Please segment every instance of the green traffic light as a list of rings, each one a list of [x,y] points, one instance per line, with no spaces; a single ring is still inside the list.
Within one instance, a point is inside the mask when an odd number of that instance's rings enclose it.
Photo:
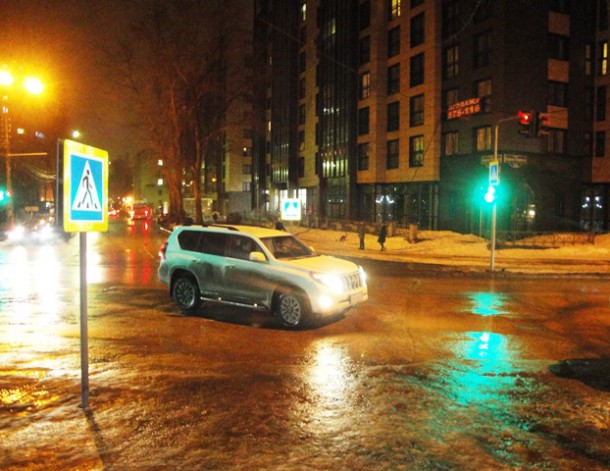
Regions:
[[[491,203],[495,201],[496,197],[495,191],[495,187],[492,185],[490,185],[487,190],[487,192],[484,196],[484,198],[487,203]]]
[[[5,200],[5,194],[4,190],[0,190],[0,202]]]

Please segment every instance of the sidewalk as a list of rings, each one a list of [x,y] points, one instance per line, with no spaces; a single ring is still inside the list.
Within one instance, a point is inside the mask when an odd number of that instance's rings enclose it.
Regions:
[[[490,272],[491,258],[487,240],[471,234],[466,235],[445,231],[419,231],[417,243],[410,243],[402,236],[389,237],[386,241],[386,250],[381,252],[376,235],[367,234],[365,240],[365,250],[359,250],[359,241],[357,233],[315,229],[295,226],[288,229],[305,243],[313,247],[319,253],[344,257],[370,259],[429,265],[431,269],[446,269],[473,272]],[[610,235],[605,234],[596,236],[594,244],[568,246],[559,248],[538,249],[534,248],[518,249],[496,249],[494,260],[494,273],[605,276],[610,277]]]

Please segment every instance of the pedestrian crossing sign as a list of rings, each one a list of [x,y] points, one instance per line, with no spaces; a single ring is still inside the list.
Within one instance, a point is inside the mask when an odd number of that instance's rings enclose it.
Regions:
[[[492,161],[489,165],[489,184],[494,186],[498,185],[500,181],[499,174],[499,162],[497,161]]]
[[[280,215],[282,220],[297,221],[301,219],[301,201],[298,199],[289,198],[281,201],[281,208]]]
[[[65,140],[63,150],[63,219],[65,232],[95,232],[107,231],[108,227],[108,155],[107,151],[69,140]]]

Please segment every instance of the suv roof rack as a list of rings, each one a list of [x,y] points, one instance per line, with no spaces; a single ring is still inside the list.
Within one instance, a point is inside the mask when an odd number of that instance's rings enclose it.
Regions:
[[[210,227],[217,227],[224,228],[228,230],[234,231],[238,231],[240,230],[236,227],[228,225],[220,224],[214,224]]]

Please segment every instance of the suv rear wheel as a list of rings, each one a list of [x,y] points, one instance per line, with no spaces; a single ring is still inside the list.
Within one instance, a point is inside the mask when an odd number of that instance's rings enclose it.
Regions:
[[[274,312],[282,321],[287,326],[293,327],[306,325],[311,314],[310,311],[309,304],[305,295],[301,292],[297,290],[289,288],[282,288],[276,299]]]
[[[182,311],[191,311],[197,309],[201,304],[201,295],[196,281],[191,275],[181,275],[175,282],[173,287],[172,296]]]

